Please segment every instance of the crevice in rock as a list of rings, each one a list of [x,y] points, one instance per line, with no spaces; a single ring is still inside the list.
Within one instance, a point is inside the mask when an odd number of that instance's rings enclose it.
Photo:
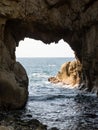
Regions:
[[[83,10],[83,12],[84,12],[96,2],[98,0],[90,0],[85,6]]]
[[[70,5],[70,1],[68,0],[58,0],[53,2],[53,1],[50,2],[49,0],[45,0],[45,2],[48,6],[49,9],[54,8],[58,8],[62,6],[64,6],[64,4],[69,5]]]

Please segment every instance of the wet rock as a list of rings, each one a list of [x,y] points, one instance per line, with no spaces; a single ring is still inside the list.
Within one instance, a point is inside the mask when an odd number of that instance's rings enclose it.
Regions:
[[[52,83],[56,83],[55,84],[60,82],[60,80],[55,77],[51,77],[47,79],[49,80],[48,81]]]
[[[30,114],[25,115],[30,118],[32,118],[32,115]]]
[[[7,118],[2,118],[4,119],[0,121],[0,130],[47,130],[47,126],[42,124],[43,123],[39,123],[41,122],[36,119],[26,120],[27,119],[24,120],[20,118],[17,118],[17,119],[13,116],[9,114],[5,117]]]
[[[58,128],[54,127],[49,130],[60,130]]]
[[[85,113],[85,116],[91,118],[96,118],[98,116],[94,113]]]
[[[10,126],[0,126],[0,130],[14,130],[14,128]]]

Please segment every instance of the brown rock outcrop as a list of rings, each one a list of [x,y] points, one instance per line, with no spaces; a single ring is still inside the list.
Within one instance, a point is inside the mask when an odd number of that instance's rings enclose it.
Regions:
[[[79,61],[75,60],[76,61],[67,62],[62,65],[59,71],[56,76],[57,77],[50,77],[48,80],[53,83],[57,83],[61,82],[61,83],[69,85],[73,87],[73,86],[78,85],[80,84],[81,80],[81,76],[82,66]]]
[[[1,1],[0,2],[0,71],[2,72],[6,71],[6,74],[10,76],[13,72],[14,75],[14,64],[16,63],[15,54],[15,47],[18,46],[19,41],[25,38],[26,37],[28,37],[36,39],[41,40],[46,43],[57,42],[61,39],[63,39],[67,42],[69,43],[69,44],[75,52],[76,56],[80,61],[82,65],[83,69],[82,77],[82,81],[90,92],[93,88],[98,91],[98,1],[96,0],[78,0],[80,1],[74,0],[3,0]],[[17,79],[16,83],[20,82]],[[6,86],[6,84],[4,88],[8,87]],[[19,83],[18,86],[20,86]]]
[[[28,78],[24,69],[17,61],[14,66],[14,74],[13,72],[9,72],[5,70],[1,71],[0,69],[0,108],[3,109],[7,110],[10,109],[16,109],[20,108],[24,106],[27,100],[28,94],[28,87],[27,89],[28,83]]]

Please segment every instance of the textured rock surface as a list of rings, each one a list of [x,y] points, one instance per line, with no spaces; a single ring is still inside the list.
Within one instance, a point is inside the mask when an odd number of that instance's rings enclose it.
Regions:
[[[72,87],[76,87],[75,86],[80,84],[81,82],[81,73],[82,67],[80,63],[81,62],[74,60],[76,61],[68,62],[64,63],[61,67],[59,72],[57,73],[56,77],[50,77],[48,80],[53,83],[59,83],[60,82],[64,84],[71,85]]]
[[[28,121],[19,120],[18,118],[18,120],[13,118],[12,119],[8,119],[1,121],[0,128],[0,130],[47,130],[47,126],[45,125],[44,125],[37,120],[36,119],[32,119]]]
[[[0,108],[3,109],[17,109],[23,107],[25,105],[28,95],[28,87],[27,89],[28,83],[28,78],[24,68],[19,64],[21,63],[16,62],[14,65],[13,71],[9,71],[5,70],[4,69],[3,67],[2,70],[0,67]],[[4,67],[5,63],[3,66]]]
[[[39,39],[46,43],[57,42],[61,39],[63,39],[70,44],[70,45],[75,52],[76,55],[82,64],[83,68],[83,71],[82,80],[90,92],[92,89],[97,90],[98,88],[98,0],[44,0],[3,0],[1,1],[0,2],[0,70],[2,73],[6,71],[5,75],[6,74],[10,76],[12,73],[14,76],[14,66],[16,62],[15,55],[15,47],[18,46],[18,42],[26,37],[34,38],[35,39]],[[21,87],[19,78],[15,79],[16,83],[17,81],[18,87]],[[9,85],[10,83],[12,81],[9,81]],[[1,82],[1,77],[0,80]]]

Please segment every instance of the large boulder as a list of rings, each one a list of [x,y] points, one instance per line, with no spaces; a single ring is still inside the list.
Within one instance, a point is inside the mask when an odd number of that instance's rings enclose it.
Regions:
[[[61,65],[61,67],[59,71],[55,77],[50,77],[48,80],[53,83],[57,83],[61,82],[61,83],[69,85],[74,86],[77,84],[80,84],[81,80],[81,74],[82,66],[78,60],[74,60],[74,61],[63,63],[65,64]]]
[[[17,109],[22,108],[25,104],[27,100],[28,94],[28,80],[27,75],[25,71],[25,70],[20,63],[16,62],[16,63],[14,67],[14,74],[13,72],[1,71],[0,72],[0,108],[3,109]]]

